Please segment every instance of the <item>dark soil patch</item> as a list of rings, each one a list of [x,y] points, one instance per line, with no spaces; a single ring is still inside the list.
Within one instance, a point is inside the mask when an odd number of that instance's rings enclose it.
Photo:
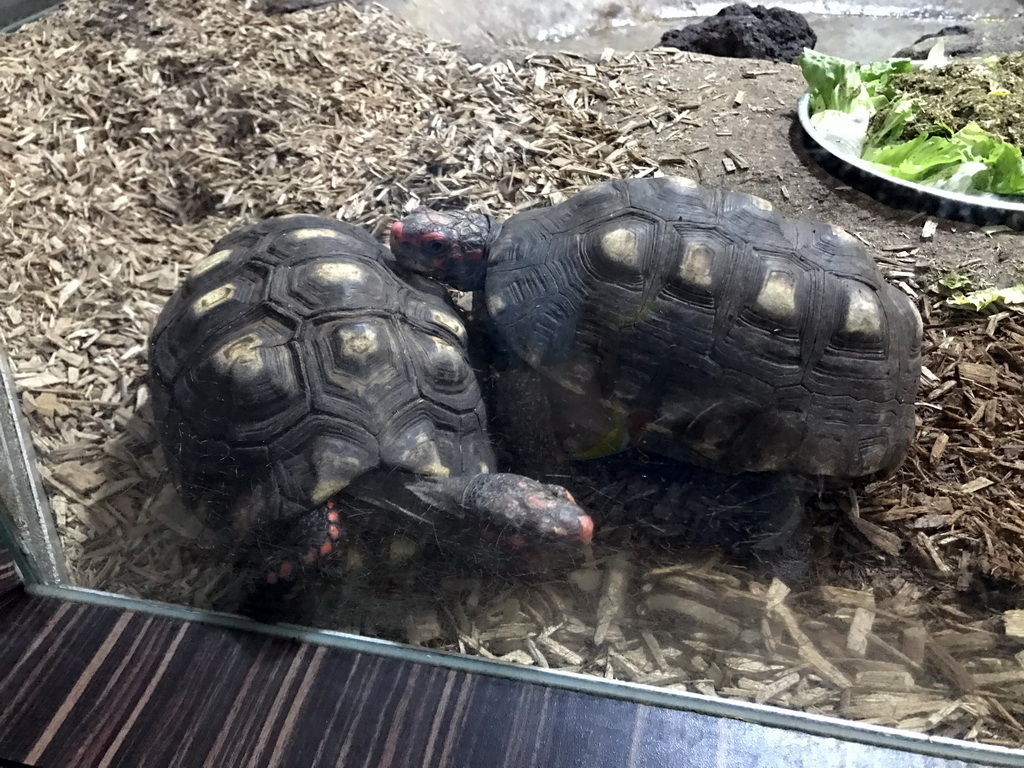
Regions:
[[[968,271],[978,284],[1012,285],[1024,281],[1024,234],[1001,227],[983,227],[941,219],[933,236],[925,237],[922,232],[927,216],[913,209],[918,202],[910,198],[894,200],[908,210],[878,203],[864,191],[855,190],[821,168],[805,148],[805,137],[796,120],[795,107],[806,86],[797,66],[664,52],[649,54],[659,76],[626,70],[621,74],[622,97],[606,104],[608,117],[624,128],[645,160],[664,172],[690,176],[704,183],[750,193],[767,199],[787,215],[819,219],[842,226],[864,242],[871,254],[895,277],[923,289],[944,273],[954,270]]]

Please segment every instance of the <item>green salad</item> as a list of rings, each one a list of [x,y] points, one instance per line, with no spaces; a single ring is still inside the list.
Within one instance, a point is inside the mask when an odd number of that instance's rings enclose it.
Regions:
[[[919,110],[915,99],[900,90],[895,76],[912,71],[911,61],[904,59],[892,59],[862,64],[805,49],[798,62],[809,87],[811,121],[823,139],[836,151],[862,159],[880,171],[902,179],[954,191],[1011,195],[1024,195],[1024,165],[1021,148],[971,122],[955,131],[943,124],[933,125],[908,140],[904,136]]]

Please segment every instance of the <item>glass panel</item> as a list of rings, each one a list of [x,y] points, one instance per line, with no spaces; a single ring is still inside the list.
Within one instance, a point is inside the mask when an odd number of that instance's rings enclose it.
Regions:
[[[21,101],[0,123],[9,226],[1,224],[10,271],[0,277],[13,382],[7,398],[5,517],[29,578],[355,633],[441,650],[999,744],[1018,744],[1024,727],[1021,500],[1024,321],[1013,306],[984,314],[954,309],[935,279],[954,258],[995,265],[1010,248],[963,225],[922,226],[837,193],[791,147],[798,70],[722,60],[556,56],[481,64],[415,34],[383,12],[363,14],[344,4],[288,16],[173,0],[127,10],[79,2],[9,37],[0,79]],[[34,458],[18,429],[18,406],[30,425]],[[43,500],[27,467],[35,463],[46,487]],[[805,220],[808,211],[858,231]],[[670,170],[704,177],[701,187]]]
[[[35,467],[35,455],[27,435],[27,427],[17,399],[17,390],[6,355],[0,348],[0,457],[0,543],[12,553],[23,579],[30,583],[55,584],[66,581],[67,573],[58,542],[53,517]]]

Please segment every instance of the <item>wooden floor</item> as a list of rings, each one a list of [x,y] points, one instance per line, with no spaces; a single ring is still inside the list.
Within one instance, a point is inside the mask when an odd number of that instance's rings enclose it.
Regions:
[[[463,766],[467,768],[549,766],[770,766],[948,768],[973,764],[915,755],[710,716],[631,703],[559,689],[138,613],[25,595],[5,551],[0,548],[0,758],[50,768],[161,767],[310,766]]]

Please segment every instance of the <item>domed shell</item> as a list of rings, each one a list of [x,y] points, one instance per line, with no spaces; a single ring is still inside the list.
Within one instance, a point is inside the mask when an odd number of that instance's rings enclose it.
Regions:
[[[362,474],[380,468],[399,468],[425,475],[445,476],[486,471],[493,462],[479,387],[466,355],[466,332],[443,290],[403,280],[393,272],[389,251],[356,226],[315,216],[292,216],[266,220],[227,235],[195,267],[162,311],[150,342],[150,384],[162,445],[185,499],[231,515],[240,504],[254,506],[265,520],[298,514],[325,501]]]
[[[782,471],[846,478],[890,471],[905,458],[914,433],[914,402],[921,366],[921,321],[913,302],[884,278],[859,241],[834,226],[782,217],[767,201],[747,195],[704,188],[687,179],[666,177],[605,182],[587,189],[558,206],[516,214],[505,223],[490,253],[485,290],[488,309],[503,340],[523,359],[547,376],[549,394],[566,416],[557,428],[570,455],[587,455],[588,446],[618,444],[608,436],[615,433],[653,449],[725,471]]]

